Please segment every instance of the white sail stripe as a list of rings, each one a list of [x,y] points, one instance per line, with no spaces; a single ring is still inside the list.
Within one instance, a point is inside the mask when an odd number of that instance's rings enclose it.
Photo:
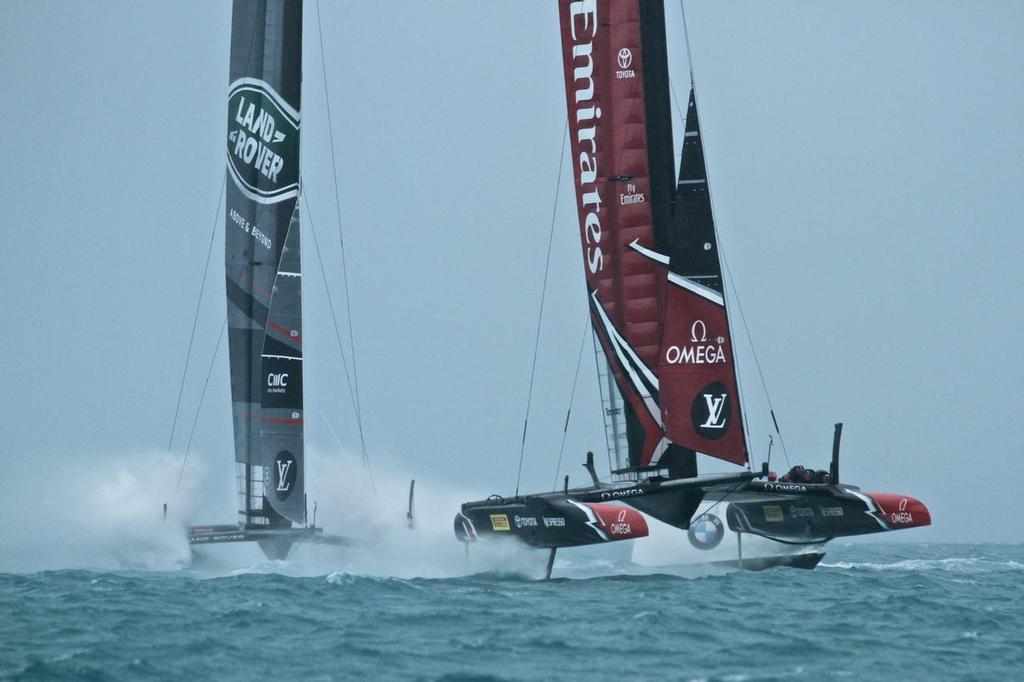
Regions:
[[[639,357],[634,350],[612,325],[611,330],[614,335],[617,342],[628,354],[634,365],[639,368],[647,380],[655,389],[659,389],[659,382],[658,378],[646,365]],[[649,397],[649,393],[645,388],[641,395],[645,397]],[[611,324],[609,319],[608,324]]]
[[[670,271],[668,274],[668,279],[675,284],[701,296],[719,305],[724,307],[724,297],[714,290],[682,276]],[[662,264],[668,267],[670,260],[668,256],[652,250],[639,244],[637,239],[629,244],[629,246],[644,256]]]
[[[687,131],[689,132],[685,132],[684,137],[695,137],[699,136],[699,132],[697,131]]]
[[[670,444],[669,440],[667,438],[663,437],[653,451],[650,463],[652,465],[657,465],[660,461],[661,456],[664,454]]]
[[[599,309],[604,324],[610,335],[614,337],[615,345],[625,350],[629,355],[634,364],[641,370],[647,380],[655,389],[659,389],[659,381],[657,377],[646,365],[639,357],[625,339],[621,336],[607,317],[603,307],[598,301],[594,291],[593,298]],[[645,387],[639,392],[643,396],[650,396]]]
[[[261,357],[266,358],[280,359],[289,360],[301,361],[304,359],[300,356],[296,357],[296,356],[273,355],[271,354],[262,354]]]
[[[678,184],[682,185],[705,184],[707,179],[694,179],[692,180],[680,180]]]
[[[668,277],[669,281],[676,285],[700,296],[720,306],[725,307],[724,296],[716,291],[673,272],[669,272]]]
[[[639,244],[639,240],[636,239],[628,245],[641,254],[666,266],[668,266],[670,261],[669,256],[659,253]]]
[[[293,272],[282,271],[278,271],[276,275],[287,277],[301,277],[301,273]]]
[[[636,357],[632,350],[618,334],[607,317],[602,306],[597,301],[595,291],[593,298],[598,308],[600,317],[610,341],[621,364],[638,394],[641,398],[648,412],[658,427],[663,428],[660,409],[624,354],[624,349],[629,352],[631,356]],[[646,366],[636,358],[638,364],[651,379],[651,384],[658,389],[658,381]]]

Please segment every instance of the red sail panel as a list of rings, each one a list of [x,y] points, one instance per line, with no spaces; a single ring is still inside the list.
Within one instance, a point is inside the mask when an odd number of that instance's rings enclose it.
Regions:
[[[656,371],[662,336],[660,299],[665,270],[630,246],[635,243],[651,248],[653,237],[638,3],[605,0],[559,1],[565,80],[575,185],[586,280],[591,297],[593,323],[621,392],[644,432],[637,439],[631,434],[631,465],[648,465],[663,438]]]
[[[673,443],[735,464],[746,464],[748,460],[736,376],[735,362],[725,303],[723,281],[695,95],[690,91],[680,171],[673,211],[673,228],[662,241],[669,251],[663,339],[658,371],[661,382],[662,412],[666,433]]]
[[[658,371],[661,382],[662,413],[667,436],[674,443],[735,464],[745,465],[748,461],[737,387],[734,358],[726,311],[720,294],[672,273],[666,294],[664,341]]]

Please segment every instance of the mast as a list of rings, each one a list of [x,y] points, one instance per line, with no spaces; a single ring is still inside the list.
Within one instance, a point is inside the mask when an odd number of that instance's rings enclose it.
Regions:
[[[242,523],[248,527],[287,527],[303,521],[304,477],[302,377],[301,273],[298,197],[302,6],[300,0],[235,0],[233,8],[228,104],[226,234],[225,259],[235,452]]]
[[[614,390],[604,392],[606,431],[617,431],[614,391],[620,393],[630,472],[667,469],[672,477],[696,476],[696,452],[738,464],[748,463],[721,272],[695,106],[691,106],[686,129],[682,164],[677,182],[674,162],[664,10],[661,0],[560,0],[563,63],[584,263],[594,329],[614,381]]]

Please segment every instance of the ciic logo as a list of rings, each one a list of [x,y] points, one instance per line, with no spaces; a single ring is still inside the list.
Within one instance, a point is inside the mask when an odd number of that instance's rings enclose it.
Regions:
[[[621,69],[626,69],[630,67],[632,60],[632,55],[631,51],[627,48],[623,48],[619,50],[617,58],[618,58],[618,63]]]
[[[288,391],[288,373],[276,373],[272,372],[267,375],[266,385],[267,384],[266,392],[273,394],[286,394]]]
[[[289,451],[280,451],[276,457],[273,475],[273,486],[279,500],[286,500],[293,490],[297,475],[297,466],[295,458]]]
[[[709,550],[717,546],[721,541],[724,535],[724,528],[721,520],[713,514],[705,513],[692,522],[688,530],[688,539],[695,548],[702,550]]]

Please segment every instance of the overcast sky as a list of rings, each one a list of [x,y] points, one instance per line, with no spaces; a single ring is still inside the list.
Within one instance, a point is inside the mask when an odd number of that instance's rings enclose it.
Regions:
[[[1024,322],[1021,311],[1024,190],[1023,4],[1015,2],[689,2],[687,8],[709,172],[721,238],[793,464],[827,465],[833,421],[845,421],[843,478],[868,490],[910,493],[930,505],[935,527],[899,534],[905,540],[1020,541]],[[513,491],[557,177],[562,174],[522,490],[551,487],[586,309],[569,165],[558,166],[565,114],[556,2],[324,2],[321,11],[326,61],[321,59],[315,4],[304,15],[303,178],[334,301],[343,300],[323,74],[331,102],[366,440],[376,465],[439,487],[454,482],[477,497]],[[231,3],[7,1],[0,3],[0,224],[5,256],[0,278],[5,322],[0,327],[0,463],[22,506],[51,499],[39,473],[64,465],[105,467],[166,448],[212,226],[218,227],[174,451],[181,456],[224,314],[222,182]],[[304,233],[307,443],[325,453],[337,448],[318,412],[328,415],[346,449],[358,449],[358,439],[307,220]],[[226,481],[233,475],[226,352],[220,349],[192,451]],[[579,482],[584,451],[605,452],[595,373],[588,340],[563,466]],[[771,423],[746,337],[737,335],[741,380],[755,462],[764,458]],[[685,99],[687,67],[678,3],[667,3],[670,65],[678,98]],[[772,466],[785,468],[778,448]],[[233,497],[222,504],[230,521]]]

